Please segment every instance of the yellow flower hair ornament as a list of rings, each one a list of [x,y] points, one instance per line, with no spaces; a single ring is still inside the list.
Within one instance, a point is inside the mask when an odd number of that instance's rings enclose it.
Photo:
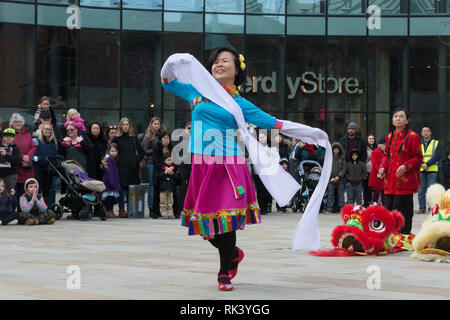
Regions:
[[[243,70],[245,70],[246,66],[244,62],[245,60],[244,56],[241,54],[239,54],[240,68]]]

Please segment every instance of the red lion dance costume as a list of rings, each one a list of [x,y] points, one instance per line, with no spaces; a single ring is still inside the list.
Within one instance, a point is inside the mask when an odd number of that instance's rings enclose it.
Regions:
[[[360,206],[353,207],[351,204],[346,204],[340,213],[345,225],[339,225],[333,230],[331,242],[335,248],[328,250],[313,251],[309,253],[316,256],[332,256],[336,257],[340,256],[371,255],[376,255],[392,253],[407,250],[412,250],[411,243],[415,235],[404,235],[397,232],[404,224],[404,219],[401,213],[397,211],[388,211],[384,206],[374,205],[364,209]]]

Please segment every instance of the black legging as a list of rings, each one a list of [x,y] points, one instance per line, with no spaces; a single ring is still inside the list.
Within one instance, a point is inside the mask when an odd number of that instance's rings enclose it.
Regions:
[[[236,231],[231,231],[233,232],[228,232],[220,235],[216,235],[213,239],[209,240],[210,243],[219,250],[220,262],[220,266],[219,275],[228,274],[229,269],[231,261],[237,254],[237,249],[235,249],[236,245]]]
[[[403,195],[398,195],[386,194],[385,197],[386,204],[386,208],[390,211],[394,209],[398,211],[403,215],[405,222],[404,226],[402,228],[399,232],[405,234],[410,234],[412,229],[413,209],[413,194]]]

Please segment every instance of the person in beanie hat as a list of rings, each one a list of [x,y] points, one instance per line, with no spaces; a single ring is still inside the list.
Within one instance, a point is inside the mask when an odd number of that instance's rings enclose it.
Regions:
[[[33,178],[28,178],[24,184],[25,188],[25,192],[20,198],[20,208],[21,212],[19,214],[19,224],[31,225],[36,224],[53,224],[55,221],[54,215],[55,216],[54,212],[48,209],[45,203],[43,196],[38,193],[39,187],[38,181]]]
[[[358,160],[365,163],[367,158],[367,146],[366,142],[362,138],[360,134],[358,125],[354,122],[349,122],[347,129],[347,134],[341,138],[338,141],[342,146],[344,148],[346,161],[348,162],[352,161],[350,152],[353,150],[357,150],[358,154]]]

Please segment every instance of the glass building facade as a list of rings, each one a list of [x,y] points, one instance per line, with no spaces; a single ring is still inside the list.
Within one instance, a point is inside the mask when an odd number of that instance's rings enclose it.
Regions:
[[[377,139],[386,135],[390,129],[390,112],[397,107],[406,107],[410,112],[412,129],[419,133],[422,125],[429,125],[435,136],[448,147],[450,142],[450,0],[154,0],[18,0],[0,2],[0,117],[6,122],[12,112],[21,112],[31,121],[33,108],[42,96],[49,96],[62,124],[63,115],[69,107],[78,108],[84,119],[117,124],[120,117],[129,117],[136,132],[144,132],[152,115],[159,115],[169,129],[181,128],[190,116],[189,104],[163,91],[160,82],[160,69],[166,58],[175,52],[189,52],[204,62],[211,51],[218,46],[232,45],[245,55],[247,67],[247,81],[242,94],[264,110],[281,119],[287,119],[326,129],[332,142],[345,133],[348,122],[353,121],[359,125],[363,136],[373,132]]]

